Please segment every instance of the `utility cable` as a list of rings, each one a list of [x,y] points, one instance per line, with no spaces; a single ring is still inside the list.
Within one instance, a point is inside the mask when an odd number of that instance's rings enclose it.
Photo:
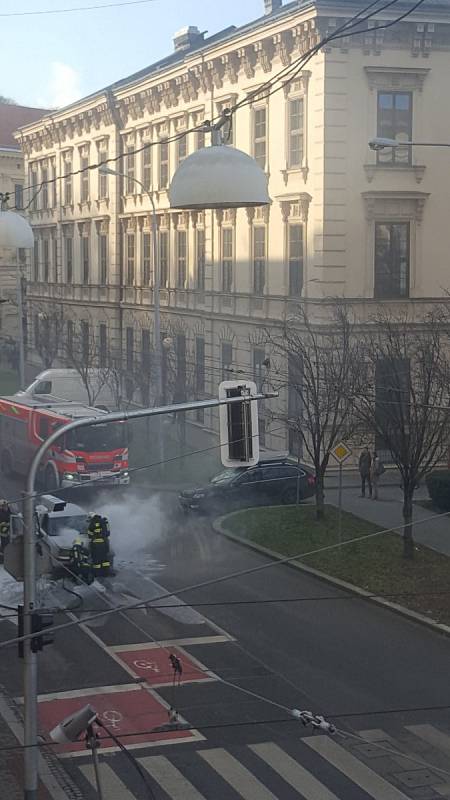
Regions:
[[[97,5],[82,6],[69,8],[46,9],[42,10],[7,12],[1,12],[0,17],[20,17],[69,13],[85,11],[91,11],[121,7],[147,4],[151,2],[155,2],[155,0],[122,0],[119,2],[115,2]]]
[[[140,776],[148,790],[151,800],[156,800],[156,795],[155,795],[148,776],[137,760],[133,755],[122,743],[118,737],[105,725],[101,719],[97,717],[96,724],[105,730],[108,735],[130,761]]]
[[[269,562],[245,569],[236,571],[217,578],[213,578],[200,582],[182,587],[173,591],[166,591],[158,596],[125,604],[116,608],[97,612],[81,622],[88,623],[97,619],[104,618],[120,611],[134,610],[144,603],[157,602],[164,599],[221,584],[233,579],[245,577],[258,573],[321,553],[339,549],[355,543],[369,540],[384,534],[396,532],[404,527],[403,523],[393,527],[379,530],[359,537],[354,537],[345,541],[336,543],[292,556],[286,556]],[[0,643],[0,649],[28,640],[35,638],[41,634],[32,633],[22,636],[7,640]],[[75,620],[52,627],[52,633],[79,625],[81,620]],[[447,516],[447,512],[431,515],[415,523],[421,524]]]

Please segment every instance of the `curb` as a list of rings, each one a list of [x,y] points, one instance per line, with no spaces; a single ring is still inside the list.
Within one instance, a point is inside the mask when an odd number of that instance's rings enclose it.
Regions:
[[[299,561],[294,559],[282,565],[301,571],[323,582],[336,587],[367,601],[383,607],[395,613],[445,636],[450,637],[450,626],[437,622],[431,618],[392,602],[347,582],[305,565]],[[215,531],[238,544],[260,553],[274,560],[285,558],[282,554],[250,541],[225,529],[223,525],[224,521],[241,512],[233,512],[218,518],[212,522],[212,526]]]

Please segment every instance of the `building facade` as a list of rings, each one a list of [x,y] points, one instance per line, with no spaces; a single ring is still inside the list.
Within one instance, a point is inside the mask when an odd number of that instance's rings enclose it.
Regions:
[[[358,0],[279,2],[266,0],[263,17],[239,29],[232,27],[205,40],[195,27],[176,34],[173,54],[149,68],[20,129],[17,138],[26,158],[31,218],[36,238],[28,288],[30,324],[36,342],[42,341],[42,321],[47,323],[47,338],[53,320],[70,339],[78,329],[87,354],[92,336],[98,344],[99,361],[116,352],[129,374],[130,395],[137,387],[144,397],[151,369],[153,305],[150,202],[147,192],[152,192],[157,206],[163,336],[166,341],[163,369],[167,396],[212,396],[221,379],[244,373],[263,385],[268,375],[265,331],[294,315],[300,304],[307,304],[318,319],[326,320],[331,298],[346,297],[364,320],[381,302],[393,308],[403,307],[419,319],[425,305],[439,301],[449,287],[448,185],[442,151],[417,147],[372,151],[367,142],[377,135],[404,141],[447,141],[450,117],[447,104],[437,102],[450,65],[449,0],[430,0],[400,23],[329,42],[293,79],[278,82],[270,92],[264,84],[366,5]],[[174,213],[170,210],[167,191],[175,169],[186,156],[208,143],[203,132],[193,129],[244,99],[245,103],[233,115],[228,142],[251,154],[268,174],[271,205],[265,208]],[[293,445],[286,426],[267,426],[265,444],[278,450]],[[411,5],[400,2],[377,18],[377,25],[392,21]],[[126,177],[100,174],[94,165],[107,161]],[[217,420],[213,412],[197,416],[198,422],[213,430]],[[279,402],[287,410],[290,397],[281,395]],[[34,370],[43,363],[35,353]]]

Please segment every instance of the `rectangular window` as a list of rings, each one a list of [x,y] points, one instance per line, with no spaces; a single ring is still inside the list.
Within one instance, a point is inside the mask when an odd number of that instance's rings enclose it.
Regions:
[[[98,248],[99,270],[99,281],[101,286],[106,286],[108,279],[108,238],[106,234],[103,233],[98,236]]]
[[[90,345],[90,332],[89,323],[83,320],[80,324],[81,326],[81,353],[83,365],[89,365]]]
[[[205,290],[205,277],[206,253],[205,230],[201,228],[196,228],[196,264],[197,268],[196,279],[196,286],[198,290],[203,291]]]
[[[266,358],[265,351],[261,348],[253,348],[253,372],[254,380],[256,384],[258,392],[262,392],[264,389],[264,384],[266,376],[266,368],[264,365]],[[260,443],[263,447],[265,444],[265,414],[264,401],[260,401],[258,404],[258,422]]]
[[[14,191],[15,208],[18,210],[23,209],[23,188],[22,184],[15,184]]]
[[[186,337],[183,333],[176,336],[175,348],[176,346],[176,387],[174,395],[174,402],[183,402],[186,398]]]
[[[234,238],[234,233],[232,228],[222,228],[222,291],[227,292],[232,292],[233,278]]]
[[[195,340],[195,391],[198,396],[205,394],[205,341],[203,336],[197,336]]]
[[[80,155],[80,199],[81,203],[86,203],[89,199],[89,159],[87,155]]]
[[[40,338],[41,340],[40,333],[40,319],[39,314],[35,314],[34,317],[34,344],[36,349],[38,349],[39,348],[41,343]]]
[[[160,264],[160,283],[161,287],[166,287],[168,284],[168,279],[169,275],[168,271],[169,263],[169,235],[168,231],[160,231],[159,236]]]
[[[147,142],[147,145],[142,152],[142,180],[144,187],[147,191],[150,191],[152,187],[152,157],[151,148]]]
[[[392,92],[378,91],[377,121],[377,136],[395,140],[399,142],[412,140],[412,94],[408,92]],[[408,166],[411,162],[411,147],[386,148],[377,151],[377,162],[384,165],[394,164]]]
[[[104,369],[107,365],[107,325],[103,323],[99,325],[99,367]]]
[[[265,107],[254,109],[253,116],[253,131],[254,157],[259,166],[264,170],[266,169],[267,130],[266,119],[267,121],[267,111]]]
[[[43,279],[44,283],[49,283],[49,263],[50,259],[49,254],[49,238],[44,238],[42,242],[43,267]]]
[[[90,275],[90,241],[88,236],[84,235],[81,238],[81,250],[82,272],[82,281],[85,285],[89,283]]]
[[[73,352],[74,329],[74,324],[73,320],[67,320],[67,330],[66,337],[67,349],[69,356],[74,353]]]
[[[303,162],[304,152],[304,102],[303,98],[293,98],[288,101],[288,167],[292,169],[301,167]]]
[[[126,276],[127,284],[130,286],[134,285],[135,279],[135,237],[134,233],[128,233],[126,236]]]
[[[195,135],[196,137],[196,151],[205,147],[205,131],[198,130]]]
[[[33,280],[37,282],[39,279],[39,241],[37,237],[34,239],[33,256]]]
[[[126,327],[126,368],[128,372],[132,372],[134,363],[134,329],[131,327]]]
[[[376,298],[397,298],[409,296],[410,252],[410,223],[386,223],[376,222],[375,227],[375,264],[374,293]]]
[[[177,164],[179,164],[186,158],[187,154],[187,135],[183,134],[178,138],[176,143],[177,155]]]
[[[187,277],[187,232],[183,230],[179,230],[177,233],[177,284],[179,288],[185,288]]]
[[[142,370],[145,376],[149,377],[151,368],[151,356],[150,335],[150,331],[147,329],[143,329],[141,339]]]
[[[71,284],[73,280],[73,240],[71,236],[64,236],[64,256],[66,279],[67,283]]]
[[[164,189],[168,187],[169,179],[169,144],[166,140],[161,140],[158,147],[159,151],[159,185],[160,189]]]
[[[38,192],[38,177],[37,168],[35,168],[30,171],[31,200],[31,208],[34,212],[39,208]]]
[[[108,196],[108,180],[109,176],[107,174],[103,174],[99,169],[98,176],[98,196],[99,200],[106,199]],[[100,164],[106,162],[108,158],[108,147],[107,143],[102,142],[99,146],[98,153],[98,161]]]
[[[391,461],[392,459],[389,443],[398,445],[401,441],[410,424],[411,365],[409,359],[401,358],[379,359],[375,366],[375,409],[376,423],[375,446],[379,456],[384,461]]]
[[[288,227],[288,253],[289,285],[289,294],[292,298],[301,296],[303,288],[303,226],[300,224],[290,224]]]
[[[48,209],[49,205],[48,200],[49,195],[48,194],[48,171],[47,167],[42,167],[41,170],[42,195],[42,209]]]
[[[58,283],[58,240],[56,234],[52,237],[52,263],[53,281]]]
[[[57,180],[56,163],[56,159],[52,157],[51,162],[51,183],[50,187],[51,195],[51,204],[52,208],[56,208],[57,204]]]
[[[72,185],[72,163],[71,159],[64,159],[64,205],[72,205],[73,200]]]
[[[135,173],[135,155],[133,146],[128,146],[126,149],[126,194],[133,194],[136,192]]]
[[[143,233],[142,239],[143,259],[143,282],[144,286],[148,286],[150,284],[151,274],[151,233]]]
[[[253,243],[254,291],[255,295],[260,295],[264,294],[266,274],[266,229],[263,227],[253,227]]]
[[[231,368],[232,368],[233,348],[232,343],[226,342],[222,342],[221,349],[222,380],[223,381],[232,379]]]

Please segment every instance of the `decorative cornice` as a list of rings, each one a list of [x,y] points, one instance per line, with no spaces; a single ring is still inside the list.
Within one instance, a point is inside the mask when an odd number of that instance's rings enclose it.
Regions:
[[[409,191],[370,191],[361,193],[366,207],[366,217],[369,221],[374,220],[414,220],[419,223],[422,222],[424,207],[430,193]]]
[[[408,91],[415,90],[422,91],[424,82],[430,71],[430,68],[408,68],[396,67],[374,66],[366,66],[364,69],[367,76],[370,90],[380,89],[403,90]]]
[[[381,164],[365,164],[364,168],[369,184],[380,174],[385,178],[388,173],[393,173],[398,176],[403,173],[409,175],[414,175],[415,180],[419,184],[422,182],[426,168],[424,165],[409,165],[405,166],[393,165],[388,166]]]

